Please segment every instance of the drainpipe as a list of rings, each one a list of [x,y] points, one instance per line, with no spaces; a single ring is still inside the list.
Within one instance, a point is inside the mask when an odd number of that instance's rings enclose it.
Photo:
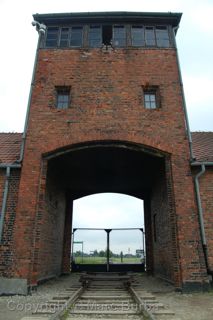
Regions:
[[[185,121],[186,129],[188,137],[190,153],[190,161],[194,161],[195,159],[194,155],[193,154],[192,143],[192,139],[189,122],[187,110],[186,103],[185,95],[184,91],[183,82],[181,71],[179,56],[177,46],[176,40],[176,36],[175,35],[179,27],[179,26],[173,28],[173,39],[176,51],[176,55],[178,68],[179,77],[180,81],[182,98],[184,115],[185,115]]]
[[[206,237],[205,230],[204,222],[202,205],[201,200],[199,182],[199,178],[205,173],[206,169],[206,164],[209,165],[213,165],[213,163],[209,162],[202,162],[204,163],[200,163],[201,169],[202,170],[198,172],[194,179],[195,179],[196,199],[197,197],[198,210],[200,226],[201,236],[202,244],[204,255],[205,262],[207,270],[207,273],[213,276],[213,270],[210,269],[208,259],[208,254]],[[194,166],[198,165],[198,163],[193,163],[195,164],[191,164]]]
[[[29,95],[28,99],[26,115],[24,129],[22,137],[22,140],[20,154],[20,158],[15,162],[19,163],[22,162],[23,158],[25,143],[27,130],[28,128],[28,124],[29,118],[30,108],[32,97],[33,88],[34,88],[35,75],[38,59],[38,53],[42,36],[45,35],[46,30],[46,26],[43,24],[33,20],[32,25],[35,26],[37,31],[39,35],[36,51],[33,69],[32,77]]]
[[[2,240],[3,230],[5,215],[6,213],[7,201],[9,186],[9,180],[10,176],[11,168],[19,168],[22,166],[18,164],[7,164],[1,163],[0,166],[0,168],[5,168],[6,170],[6,178],[4,187],[3,196],[2,206],[0,218],[0,244],[2,244]]]

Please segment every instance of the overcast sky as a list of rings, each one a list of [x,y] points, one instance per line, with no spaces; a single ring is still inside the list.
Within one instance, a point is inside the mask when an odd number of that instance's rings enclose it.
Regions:
[[[212,21],[213,13],[213,0],[133,0],[129,1],[119,0],[109,0],[105,1],[87,0],[76,1],[66,0],[0,0],[0,11],[1,15],[0,22],[1,47],[0,72],[0,92],[1,102],[0,131],[11,132],[21,132],[23,129],[30,85],[38,34],[31,25],[33,13],[112,11],[137,11],[182,12],[183,14],[177,36],[177,42],[180,58],[183,79],[190,125],[192,131],[213,131],[213,25]],[[111,212],[112,217],[106,221],[102,216],[101,225],[106,225],[108,221],[114,221],[113,217],[120,221],[120,217],[124,217],[125,226],[130,226],[133,216],[126,216],[128,206],[128,212],[141,212],[141,206],[135,211],[135,203],[132,210],[129,210],[130,198],[117,198],[116,203],[120,205],[120,209],[116,209],[117,217],[114,212],[115,206],[114,197],[107,198],[102,197],[99,206],[94,203],[86,206],[87,210],[94,212],[94,221],[98,227],[97,212],[106,205],[112,203],[106,212]],[[76,207],[79,219],[76,223],[80,226],[88,220],[81,216],[88,198],[81,200],[84,208],[80,209],[80,201]],[[141,215],[134,213],[138,220],[136,225],[141,226]]]
[[[139,228],[143,227],[143,201],[130,196],[119,194],[104,193],[106,194],[102,194],[89,196],[74,201],[74,214],[73,225],[74,227],[89,228]],[[137,231],[112,231],[110,234],[110,247],[113,252],[118,253],[122,251],[125,253],[135,253],[135,249],[143,249],[142,242],[142,235],[141,231]],[[81,230],[75,232],[75,241],[84,241],[84,252],[88,253],[97,249],[98,251],[106,249],[106,242],[107,236],[105,231],[79,231]],[[81,250],[81,244],[76,244],[74,250]]]

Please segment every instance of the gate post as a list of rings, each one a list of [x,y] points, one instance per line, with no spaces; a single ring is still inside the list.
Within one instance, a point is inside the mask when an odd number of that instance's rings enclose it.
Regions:
[[[113,230],[111,229],[105,229],[105,230],[107,234],[107,272],[109,272],[109,259],[110,257],[109,258],[110,252],[110,236],[109,238],[110,232]]]

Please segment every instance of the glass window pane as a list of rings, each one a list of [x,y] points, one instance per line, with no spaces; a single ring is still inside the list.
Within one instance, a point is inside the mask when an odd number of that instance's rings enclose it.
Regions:
[[[169,39],[158,39],[157,37],[157,46],[162,47],[169,47],[170,45]]]
[[[150,101],[155,101],[155,94],[150,94]]]
[[[134,46],[144,46],[145,43],[144,38],[144,28],[141,26],[132,26],[131,32],[132,44]]]
[[[156,37],[157,45],[160,47],[168,47],[170,46],[169,35],[167,27],[156,27]]]
[[[49,47],[57,47],[58,43],[59,28],[55,27],[50,27],[50,29],[49,27],[47,31],[46,42],[46,46]]]
[[[72,27],[71,31],[70,46],[76,47],[80,47],[82,46],[83,32],[83,28],[79,26],[80,27]]]
[[[145,94],[144,98],[145,96],[145,101],[147,102],[151,101],[150,100],[149,94]]]
[[[65,109],[69,107],[70,97],[70,88],[66,87],[60,87],[62,88],[58,87],[60,88],[56,88],[57,92],[57,109]]]
[[[114,26],[113,29],[113,42],[115,46],[121,47],[126,46],[126,30],[125,26]]]
[[[148,92],[144,93],[144,102],[145,108],[149,109],[153,109],[157,108],[156,98],[156,94],[152,92]]]
[[[156,103],[155,102],[151,102],[150,104],[152,109],[156,108]]]
[[[58,101],[61,102],[68,102],[69,101],[69,97],[67,93],[67,95],[59,94],[58,97]]]
[[[102,39],[101,26],[90,26],[89,33],[89,46],[92,47],[100,47],[102,43]]]
[[[62,47],[66,47],[68,46],[69,34],[69,28],[62,28],[61,30],[60,41],[59,46]]]
[[[145,29],[145,33],[146,45],[149,46],[154,46],[155,44],[155,40],[154,27],[146,27]]]
[[[145,108],[150,109],[150,103],[151,102],[147,101],[145,103]]]

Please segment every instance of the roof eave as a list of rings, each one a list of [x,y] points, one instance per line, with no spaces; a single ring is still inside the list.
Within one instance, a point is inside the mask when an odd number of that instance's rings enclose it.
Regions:
[[[37,22],[43,23],[47,25],[58,24],[76,23],[97,22],[110,22],[114,21],[115,22],[119,21],[128,22],[135,22],[154,23],[171,24],[174,28],[178,26],[181,19],[182,13],[175,13],[167,12],[169,13],[161,12],[123,12],[94,12],[62,13],[40,14],[34,14],[33,17]]]

